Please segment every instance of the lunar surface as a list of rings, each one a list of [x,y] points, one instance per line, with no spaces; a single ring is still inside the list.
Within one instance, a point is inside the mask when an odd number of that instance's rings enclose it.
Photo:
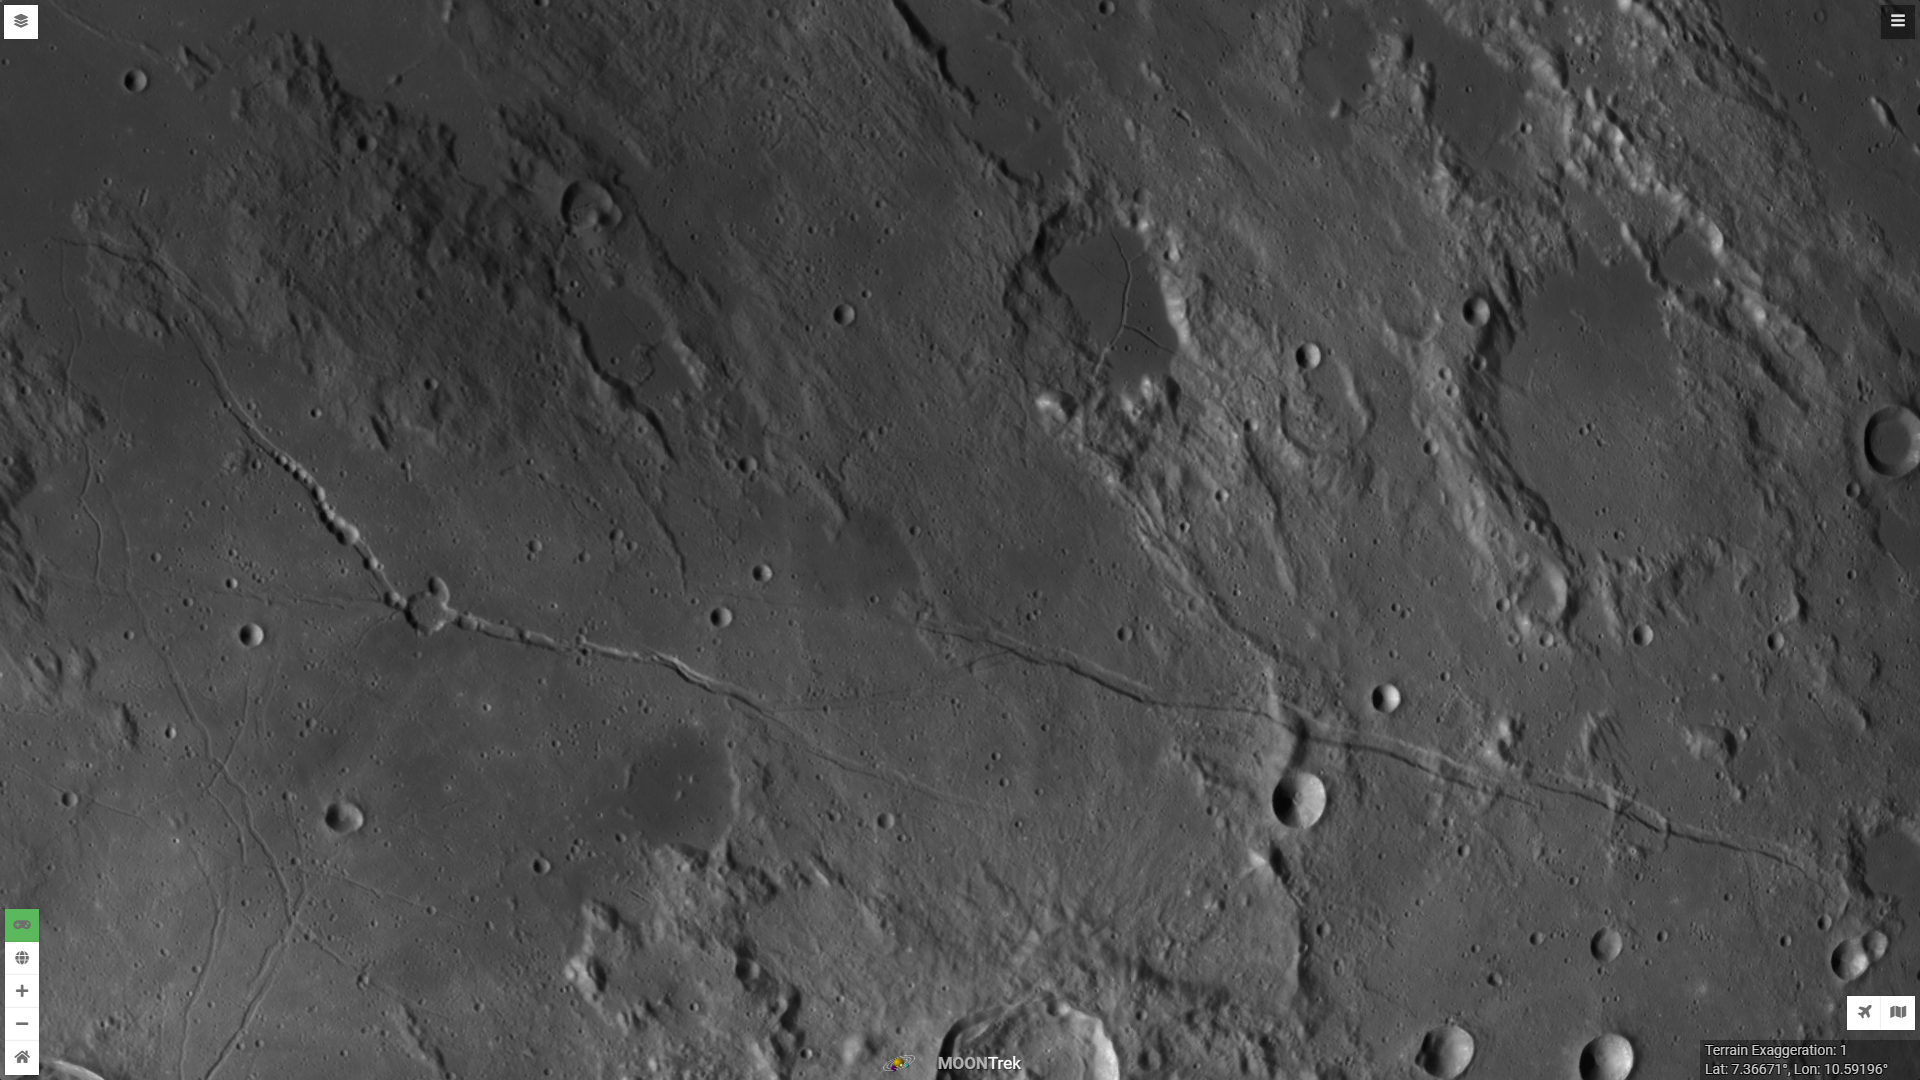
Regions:
[[[895,1073],[1070,1078],[1605,1078],[1693,1076],[1702,1040],[1839,1038],[1850,994],[1913,994],[1920,983],[1920,622],[1920,42],[1880,39],[1877,6],[1770,0],[833,0],[315,0],[270,4],[41,4],[37,39],[0,41],[0,874],[8,905],[41,911],[40,1045],[49,1075],[126,1080],[825,1078]]]

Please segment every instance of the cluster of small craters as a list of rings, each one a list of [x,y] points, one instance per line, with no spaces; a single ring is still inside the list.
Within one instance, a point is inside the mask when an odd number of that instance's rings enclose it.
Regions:
[[[309,471],[289,454],[274,448],[271,452],[276,463],[296,479],[309,493],[324,524],[340,543],[359,551],[368,570],[376,575],[384,573],[379,559],[363,545],[360,529],[335,510],[325,489]]]
[[[1425,1033],[1414,1055],[1414,1062],[1423,1072],[1440,1080],[1452,1080],[1466,1073],[1475,1056],[1476,1044],[1472,1034],[1456,1024],[1448,1023],[1432,1029]],[[1631,1041],[1619,1033],[1608,1032],[1596,1036],[1583,1046],[1577,1064],[1579,1080],[1627,1080],[1635,1066],[1635,1051]]]
[[[431,576],[426,589],[409,597],[402,598],[397,593],[389,594],[388,604],[405,612],[410,624],[417,630],[426,634],[435,633],[462,615],[451,606],[450,588],[445,580],[437,576]]]
[[[1889,949],[1889,939],[1885,933],[1876,929],[1857,937],[1846,938],[1836,945],[1831,955],[1831,966],[1834,973],[1842,982],[1852,982],[1865,975],[1872,965],[1884,957]]]

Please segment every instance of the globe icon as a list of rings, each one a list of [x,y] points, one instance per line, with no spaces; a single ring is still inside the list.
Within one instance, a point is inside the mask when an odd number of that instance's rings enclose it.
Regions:
[[[24,965],[28,963],[30,959],[29,954],[23,950],[16,952],[14,957],[15,963],[19,965]]]

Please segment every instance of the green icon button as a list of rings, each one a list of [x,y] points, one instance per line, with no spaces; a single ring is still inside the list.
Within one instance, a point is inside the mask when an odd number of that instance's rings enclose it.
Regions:
[[[38,909],[5,909],[6,942],[37,942],[39,938],[40,921]]]

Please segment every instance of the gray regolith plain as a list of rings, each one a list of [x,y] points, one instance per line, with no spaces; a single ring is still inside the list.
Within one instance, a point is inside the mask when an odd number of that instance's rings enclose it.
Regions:
[[[1616,1080],[1694,1076],[1702,1039],[1839,1039],[1850,994],[1914,995],[1920,978],[1920,374],[1920,42],[1881,39],[1877,5],[1798,0],[290,0],[42,3],[37,39],[0,41],[0,878],[6,905],[41,911],[41,1074],[104,1080],[793,1080],[910,1077]]]

